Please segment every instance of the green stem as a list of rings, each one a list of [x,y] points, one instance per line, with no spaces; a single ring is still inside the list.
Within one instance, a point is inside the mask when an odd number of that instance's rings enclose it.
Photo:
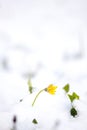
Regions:
[[[28,81],[28,83],[29,89],[28,87],[30,94],[31,94],[33,90],[31,79],[31,77]]]
[[[45,90],[43,89],[39,91],[34,100],[32,104],[33,107],[37,98],[40,94],[41,93]]]

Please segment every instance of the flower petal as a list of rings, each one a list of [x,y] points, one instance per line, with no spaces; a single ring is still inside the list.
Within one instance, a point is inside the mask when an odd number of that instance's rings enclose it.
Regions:
[[[52,84],[50,84],[46,89],[45,87],[45,91],[46,91],[51,94],[54,95],[56,91],[57,88],[58,87]]]

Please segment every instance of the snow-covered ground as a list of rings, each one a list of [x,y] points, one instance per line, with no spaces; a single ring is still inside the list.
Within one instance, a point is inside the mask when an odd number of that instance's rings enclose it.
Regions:
[[[14,130],[35,130],[33,129],[40,130],[64,130],[86,130],[87,128],[87,92],[87,50],[87,37],[86,39],[87,31],[87,0],[75,0],[71,1],[67,0],[38,0],[34,1],[28,0],[7,0],[9,1],[4,0],[0,2],[0,130],[11,130],[13,126],[12,120],[14,115],[18,116],[17,117],[17,128],[14,128]],[[73,91],[77,92],[80,97],[80,100],[74,103],[78,111],[78,116],[75,118],[72,117],[69,112],[71,106],[70,102],[67,98],[62,88],[66,83],[70,84],[71,93]],[[53,96],[44,92],[38,98],[34,107],[32,107],[32,103],[35,96],[41,89],[46,87],[52,83],[58,86],[57,93]],[[29,94],[28,87],[27,83],[30,75],[32,75],[32,83],[35,91],[31,94]],[[32,121],[34,118],[38,120],[38,124],[33,124]],[[23,99],[22,103],[19,101]]]

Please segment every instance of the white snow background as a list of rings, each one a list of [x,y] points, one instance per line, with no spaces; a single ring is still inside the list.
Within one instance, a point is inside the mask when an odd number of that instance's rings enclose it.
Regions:
[[[74,1],[66,0],[5,0],[0,0],[0,130],[10,130],[13,128],[13,124],[12,120],[14,115],[18,116],[17,117],[17,128],[14,128],[14,130],[87,130],[87,85],[87,24],[87,0],[72,0]],[[75,91],[80,96],[80,100],[75,102],[74,103],[78,111],[78,116],[75,118],[72,117],[69,112],[71,106],[69,101],[66,96],[62,88],[68,82],[70,85],[71,92]],[[35,96],[41,88],[45,88],[52,83],[58,86],[57,90],[56,95],[53,96],[45,92],[40,95],[37,100],[34,107],[32,107],[32,102]],[[34,87],[34,91],[33,94],[29,94],[28,87],[28,83],[29,75],[32,75],[32,83]],[[34,118],[38,120],[38,124],[33,124],[32,121]],[[19,99],[23,99],[22,103]]]

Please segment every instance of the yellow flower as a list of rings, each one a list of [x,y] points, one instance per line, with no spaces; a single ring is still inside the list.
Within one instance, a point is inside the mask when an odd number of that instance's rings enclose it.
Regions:
[[[46,89],[45,87],[45,91],[46,91],[51,94],[54,95],[56,91],[57,87],[57,86],[52,85],[54,84],[50,84]]]
[[[58,87],[53,85],[53,84],[50,84],[47,88],[40,90],[36,96],[35,97],[32,104],[33,107],[37,98],[40,94],[41,93],[44,91],[45,91],[53,95],[55,94],[57,88]]]

